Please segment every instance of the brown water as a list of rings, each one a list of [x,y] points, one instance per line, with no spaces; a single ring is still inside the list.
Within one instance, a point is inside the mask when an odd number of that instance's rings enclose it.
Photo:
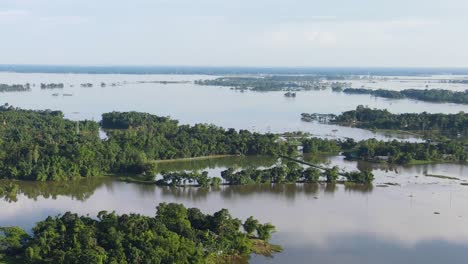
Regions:
[[[223,208],[229,209],[234,216],[244,219],[251,215],[264,222],[272,222],[278,229],[271,242],[284,246],[284,252],[276,255],[272,259],[253,255],[250,263],[465,263],[468,258],[468,186],[459,185],[464,180],[468,180],[465,164],[439,164],[389,168],[381,165],[343,161],[342,157],[308,157],[307,159],[331,165],[338,165],[349,170],[359,167],[373,168],[377,178],[373,187],[348,188],[343,185],[311,184],[261,185],[243,186],[225,186],[208,190],[194,187],[174,188],[121,182],[107,178],[66,183],[19,183],[21,192],[16,201],[0,201],[0,225],[19,225],[27,229],[50,214],[54,215],[68,211],[94,215],[101,210],[114,210],[120,213],[135,212],[153,216],[157,204],[161,202],[178,202],[190,207],[198,207],[207,212],[213,212]],[[213,177],[227,167],[234,166],[238,168],[272,166],[276,160],[258,157],[249,158],[229,157],[219,159],[159,164],[159,170],[208,170]],[[457,177],[462,180],[450,180],[426,177],[425,173]],[[385,182],[397,182],[400,186],[376,187]]]

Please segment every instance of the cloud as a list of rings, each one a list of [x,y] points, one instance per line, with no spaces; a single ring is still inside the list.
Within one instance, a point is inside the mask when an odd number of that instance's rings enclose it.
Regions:
[[[399,18],[383,20],[370,19],[366,20],[356,20],[345,18],[330,17],[326,19],[314,21],[310,21],[306,23],[293,23],[280,25],[276,27],[270,27],[257,36],[256,42],[270,47],[292,48],[296,47],[323,48],[331,48],[341,46],[369,46],[374,45],[405,42],[414,39],[419,39],[416,37],[426,34],[431,28],[442,25],[440,21],[420,18]]]
[[[16,23],[24,20],[30,17],[32,13],[26,10],[0,10],[0,23]]]
[[[275,30],[265,32],[257,39],[257,43],[262,43],[268,46],[274,46],[283,47],[288,46],[293,47],[304,46],[331,47],[335,46],[337,42],[338,37],[333,31],[323,30],[313,26],[311,27],[292,27],[288,26],[286,27],[282,27]]]
[[[408,28],[433,26],[441,24],[441,21],[435,19],[415,18],[398,18],[400,19],[395,19],[387,21],[383,21],[383,23],[382,24],[388,27],[399,28]]]
[[[49,25],[78,25],[86,23],[90,21],[91,20],[87,17],[81,16],[49,16],[45,17],[40,17],[39,20],[42,24]]]

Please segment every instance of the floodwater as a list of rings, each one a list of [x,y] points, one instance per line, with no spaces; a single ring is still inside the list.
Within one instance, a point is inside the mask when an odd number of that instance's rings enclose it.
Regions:
[[[442,263],[466,263],[468,256],[468,186],[459,185],[468,179],[466,166],[462,164],[439,164],[389,168],[382,165],[345,161],[341,156],[333,157],[307,157],[305,159],[330,166],[338,165],[348,170],[364,167],[374,169],[376,179],[373,187],[348,187],[338,184],[302,184],[229,186],[207,189],[193,187],[177,188],[122,182],[108,178],[94,179],[65,183],[19,183],[21,192],[14,201],[0,201],[0,226],[17,225],[27,228],[48,216],[70,211],[85,214],[95,215],[101,210],[114,210],[119,213],[134,212],[153,216],[157,204],[163,202],[178,202],[190,207],[200,207],[203,211],[212,213],[225,207],[236,217],[245,219],[251,214],[263,222],[271,222],[279,229],[271,241],[284,247],[284,251],[271,258],[253,255],[249,263]],[[258,157],[228,157],[207,160],[159,163],[159,171],[186,170],[207,170],[211,176],[218,176],[221,171],[227,168],[267,167],[276,164],[276,159]],[[451,180],[427,177],[427,173],[457,177],[461,180]],[[377,187],[389,182],[400,184],[386,187]]]
[[[252,256],[250,263],[441,263],[466,263],[468,254],[468,186],[460,185],[468,180],[468,166],[464,164],[437,164],[410,166],[395,166],[347,161],[339,156],[307,156],[306,160],[331,166],[336,165],[346,170],[372,169],[376,177],[374,186],[350,188],[343,185],[317,184],[256,185],[248,186],[224,186],[207,190],[194,187],[174,188],[123,182],[108,178],[90,179],[79,181],[53,183],[19,182],[20,193],[17,197],[0,199],[0,226],[17,225],[27,229],[46,217],[70,211],[82,214],[96,215],[101,210],[154,215],[156,204],[163,202],[176,202],[211,213],[226,207],[236,217],[244,219],[252,215],[264,222],[271,222],[279,229],[271,241],[284,247],[284,251],[271,258]],[[174,118],[185,124],[210,123],[227,128],[248,129],[261,132],[309,131],[316,136],[331,138],[350,137],[358,140],[366,138],[419,140],[408,136],[378,133],[352,128],[301,122],[299,113],[335,113],[355,109],[358,104],[385,109],[397,113],[408,112],[455,113],[468,110],[468,106],[453,104],[438,104],[407,100],[393,100],[371,97],[367,95],[348,95],[326,91],[297,92],[297,98],[285,98],[282,92],[241,92],[221,87],[195,86],[193,80],[216,78],[212,76],[170,75],[117,75],[0,73],[0,83],[35,84],[32,92],[0,94],[0,102],[27,109],[61,109],[67,118],[99,120],[102,113],[112,111],[142,111]],[[276,163],[276,159],[261,157],[228,157],[226,158],[158,163],[158,171],[189,170],[207,170],[210,176],[217,176],[226,168],[270,167]],[[64,90],[40,90],[40,83],[65,83]],[[137,83],[141,81],[189,81],[175,84]],[[435,178],[427,175],[440,175],[459,178],[459,180]],[[94,83],[93,88],[81,88],[80,83]],[[393,83],[390,89],[401,87]],[[101,82],[107,83],[107,87],[100,87]],[[0,185],[8,182],[0,180]]]
[[[439,104],[408,100],[394,100],[372,97],[368,95],[348,95],[341,93],[334,93],[329,90],[319,91],[298,92],[297,98],[286,98],[283,92],[245,92],[235,91],[225,87],[196,86],[193,80],[216,78],[212,76],[188,75],[118,75],[106,74],[102,75],[78,74],[40,74],[0,73],[0,83],[17,84],[34,83],[33,92],[16,92],[0,94],[0,103],[8,103],[13,106],[30,109],[51,109],[62,110],[68,119],[89,119],[100,120],[102,113],[114,111],[141,111],[174,118],[185,124],[210,123],[227,128],[246,129],[261,132],[307,131],[318,137],[337,138],[349,137],[359,140],[371,138],[386,139],[402,139],[412,141],[419,140],[409,135],[375,132],[354,128],[323,124],[302,122],[300,113],[339,113],[354,109],[359,105],[366,105],[370,107],[386,108],[394,113],[411,112],[426,112],[456,113],[460,111],[468,111],[468,106],[455,104]],[[65,83],[65,89],[41,90],[40,83]],[[153,83],[137,83],[142,81],[188,81],[188,83],[167,84]],[[93,83],[93,88],[79,87],[83,83]],[[100,87],[101,82],[107,83],[107,87]],[[120,86],[110,86],[111,83],[120,83]],[[69,93],[73,96],[62,96]]]
[[[430,75],[428,76],[369,76],[362,76],[358,78],[345,81],[351,84],[353,88],[383,89],[393,90],[416,89],[440,89],[456,91],[463,91],[468,90],[468,83],[449,83],[450,80],[461,81],[468,81],[468,76],[464,75]]]

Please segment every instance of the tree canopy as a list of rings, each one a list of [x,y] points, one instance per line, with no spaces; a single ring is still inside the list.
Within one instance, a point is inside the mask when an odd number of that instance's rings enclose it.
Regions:
[[[275,230],[274,226],[269,223],[261,224],[251,216],[245,223],[247,232],[241,231],[242,221],[231,216],[228,210],[223,209],[211,215],[202,213],[198,208],[185,208],[182,204],[168,203],[162,203],[157,206],[156,216],[152,217],[135,214],[128,214],[118,215],[114,212],[100,211],[96,218],[81,216],[68,212],[55,217],[48,217],[35,225],[30,236],[23,229],[16,227],[0,227],[0,253],[21,259],[26,263],[38,264],[55,263],[79,264],[86,263],[101,264],[127,263],[224,263],[223,259],[227,258],[247,256],[255,250],[254,239],[260,240],[266,244]]]
[[[403,130],[427,132],[440,132],[443,134],[454,136],[468,136],[468,113],[460,112],[456,114],[431,114],[426,112],[420,113],[413,113],[393,114],[386,110],[373,109],[359,105],[355,110],[347,111],[337,116],[334,116],[331,122],[333,123],[354,125],[361,128],[376,129],[382,129]]]
[[[439,89],[407,89],[399,91],[380,89],[376,90],[361,88],[347,88],[342,91],[348,94],[368,94],[373,96],[386,98],[397,99],[401,99],[405,98],[423,101],[432,102],[468,104],[468,90],[461,92]]]

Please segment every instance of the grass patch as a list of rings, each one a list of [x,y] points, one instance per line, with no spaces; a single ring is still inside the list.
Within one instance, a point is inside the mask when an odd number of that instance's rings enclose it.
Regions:
[[[437,163],[437,161],[427,160],[413,160],[410,162],[402,165],[421,165],[430,164]]]
[[[345,187],[356,187],[358,184],[354,182],[348,181],[346,181],[343,183]]]
[[[184,161],[203,160],[209,159],[220,158],[237,156],[239,155],[223,154],[225,155],[213,155],[196,157],[186,158],[169,159],[165,160],[155,160],[151,162],[158,163],[166,163]]]
[[[206,259],[206,264],[222,264],[220,263],[226,264],[224,263],[233,264],[248,264],[249,262],[249,257],[247,256],[233,255],[211,255]]]
[[[113,177],[120,181],[130,183],[149,184],[154,184],[157,182],[153,179],[148,179],[150,178],[146,175],[136,174],[109,174],[105,176]]]
[[[263,240],[257,239],[252,239],[252,252],[258,255],[266,256],[270,257],[271,256],[275,253],[279,253],[283,250],[281,246],[271,244]]]

